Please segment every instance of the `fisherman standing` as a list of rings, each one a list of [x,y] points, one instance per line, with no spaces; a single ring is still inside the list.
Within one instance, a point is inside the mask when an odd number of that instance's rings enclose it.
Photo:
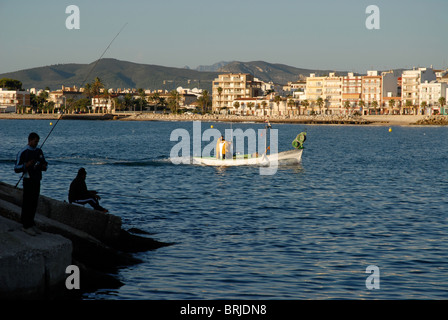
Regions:
[[[21,220],[23,227],[23,231],[30,235],[41,234],[40,230],[36,227],[34,219],[37,208],[40,191],[40,184],[42,177],[42,171],[46,171],[48,163],[46,161],[41,149],[37,147],[40,139],[39,135],[33,131],[28,137],[28,145],[23,150],[18,153],[14,169],[16,173],[23,172],[23,196],[22,203]]]

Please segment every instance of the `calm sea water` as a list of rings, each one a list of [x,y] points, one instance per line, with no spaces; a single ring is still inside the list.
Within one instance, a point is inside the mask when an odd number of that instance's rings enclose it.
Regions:
[[[290,149],[292,139],[305,128],[308,134],[302,163],[294,166],[282,166],[274,176],[262,176],[256,167],[237,167],[224,169],[191,165],[174,165],[169,160],[170,149],[177,143],[169,141],[171,132],[179,127],[192,131],[192,122],[65,121],[61,120],[43,147],[50,166],[43,179],[42,194],[60,200],[66,200],[69,185],[80,166],[86,167],[88,188],[99,190],[103,197],[101,204],[122,219],[125,228],[137,227],[152,233],[154,239],[177,244],[153,251],[136,254],[144,263],[119,270],[118,277],[125,285],[117,290],[102,290],[86,295],[85,299],[446,299],[448,295],[448,127],[393,127],[390,133],[388,127],[273,125],[279,132],[279,150]],[[50,120],[0,120],[0,180],[14,185],[20,177],[12,171],[16,153],[26,144],[28,132],[35,131],[41,135],[41,143],[51,129]],[[378,266],[380,273],[380,289],[372,290],[366,289],[366,268],[370,265]],[[233,124],[233,129],[263,128],[260,124]],[[229,123],[213,123],[217,130],[230,129]],[[203,130],[208,129],[212,123],[201,123]]]

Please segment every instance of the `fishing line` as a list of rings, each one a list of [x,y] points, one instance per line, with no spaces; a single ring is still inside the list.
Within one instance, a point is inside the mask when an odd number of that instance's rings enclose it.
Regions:
[[[99,62],[110,47],[114,41],[123,30],[126,26],[128,23],[126,22],[120,30],[112,40],[107,47],[103,52],[100,57],[95,63],[83,81],[80,88],[83,87],[84,83],[85,83],[92,72],[95,68],[98,63]],[[44,140],[40,147],[40,149],[42,149],[45,143],[57,125],[58,123],[62,118],[64,113],[62,112],[60,116]],[[15,187],[16,188],[22,179],[25,173],[25,170],[22,174]]]

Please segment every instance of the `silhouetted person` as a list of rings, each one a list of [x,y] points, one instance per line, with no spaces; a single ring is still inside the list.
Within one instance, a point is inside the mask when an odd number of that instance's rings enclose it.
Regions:
[[[100,197],[98,196],[96,191],[92,190],[88,190],[85,182],[87,174],[85,168],[80,168],[76,177],[70,185],[69,194],[68,199],[69,197],[69,203],[74,203],[83,205],[88,204],[96,210],[104,212],[108,212],[108,210],[104,208],[99,205],[99,201]]]
[[[21,221],[25,232],[33,236],[42,232],[35,226],[35,222],[34,220],[40,193],[40,184],[42,177],[42,171],[46,171],[48,164],[45,159],[42,150],[37,147],[40,139],[39,135],[33,131],[28,137],[28,145],[21,151],[17,155],[16,163],[14,169],[16,173],[23,172],[23,193],[21,217]]]

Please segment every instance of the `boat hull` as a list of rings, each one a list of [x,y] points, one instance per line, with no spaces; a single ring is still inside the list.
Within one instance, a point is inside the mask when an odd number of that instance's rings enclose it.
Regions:
[[[269,156],[263,155],[259,157],[247,158],[219,159],[212,157],[193,157],[193,164],[198,164],[210,166],[254,166],[252,165],[261,166],[267,166],[272,163],[277,161],[281,163],[285,162],[290,163],[297,163],[301,162],[302,152],[303,154],[303,149],[293,149],[293,150],[277,153],[279,154],[267,155]]]

